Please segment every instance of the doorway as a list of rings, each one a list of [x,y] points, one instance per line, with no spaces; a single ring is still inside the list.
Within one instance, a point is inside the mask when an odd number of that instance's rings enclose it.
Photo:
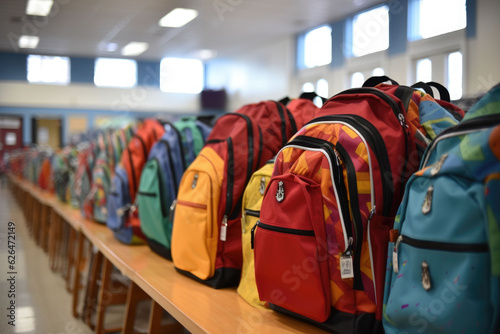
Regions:
[[[49,146],[55,150],[62,147],[62,120],[59,118],[32,118],[32,143],[39,145]]]
[[[18,149],[23,147],[23,138],[22,140],[23,130],[22,117],[12,116],[6,116],[2,115],[0,118],[0,159],[3,159],[4,153],[13,150]]]

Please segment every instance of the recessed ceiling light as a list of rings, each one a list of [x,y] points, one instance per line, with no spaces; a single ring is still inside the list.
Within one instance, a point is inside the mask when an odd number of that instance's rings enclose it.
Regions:
[[[197,52],[197,58],[201,59],[202,60],[208,60],[213,58],[216,57],[217,53],[215,50],[206,49],[202,49]]]
[[[181,27],[183,26],[198,16],[198,11],[193,9],[180,8],[176,8],[163,17],[159,22],[159,25],[163,27]]]
[[[112,52],[116,51],[118,47],[117,43],[112,43],[102,42],[98,44],[98,49],[102,51]]]
[[[148,49],[149,45],[145,42],[131,42],[128,44],[122,49],[121,54],[124,56],[136,56],[141,54]]]
[[[33,36],[23,35],[21,36],[20,37],[18,43],[19,48],[36,48],[39,42],[39,37],[37,36]]]
[[[27,4],[26,11],[26,15],[46,16],[50,13],[52,5],[53,5],[53,0],[29,0]]]

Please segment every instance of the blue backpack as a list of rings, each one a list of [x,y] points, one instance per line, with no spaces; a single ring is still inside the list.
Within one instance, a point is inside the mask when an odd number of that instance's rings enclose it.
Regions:
[[[463,121],[439,134],[427,149],[418,172],[410,178],[390,236],[383,311],[383,322],[386,333],[500,333],[500,289],[500,84],[482,98],[465,116]]]
[[[138,202],[139,216],[141,223],[141,229],[147,239],[147,243],[153,251],[165,258],[171,260],[171,241],[173,217],[170,212],[175,206],[175,201],[182,176],[187,167],[194,159],[204,145],[210,129],[209,127],[194,119],[184,119],[174,124],[165,125],[166,132],[162,137],[152,148],[140,179],[138,194]]]

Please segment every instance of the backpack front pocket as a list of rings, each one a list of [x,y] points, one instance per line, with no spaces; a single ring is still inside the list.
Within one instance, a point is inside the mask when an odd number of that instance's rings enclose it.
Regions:
[[[304,178],[290,174],[273,178],[264,198],[261,214],[261,220],[257,225],[254,241],[256,278],[260,299],[282,308],[322,323],[329,317],[331,308],[327,249],[323,215],[323,204],[320,186]]]
[[[493,318],[491,303],[489,256],[487,244],[463,244],[438,242],[415,239],[402,235],[396,243],[393,254],[393,266],[389,267],[388,275],[392,275],[389,293],[386,300],[384,319],[390,326],[386,326],[387,333],[392,330],[403,331],[410,333],[461,333],[485,333],[489,332],[490,323],[483,320]]]
[[[175,210],[174,223],[172,235],[172,256],[175,266],[179,269],[188,272],[201,279],[208,279],[214,275],[218,236],[218,210],[220,191],[224,167],[224,162],[212,148],[204,148],[200,154],[183,176],[180,186]]]

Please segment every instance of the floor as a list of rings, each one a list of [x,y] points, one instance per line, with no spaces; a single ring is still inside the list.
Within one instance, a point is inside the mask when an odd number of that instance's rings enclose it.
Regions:
[[[82,321],[74,318],[71,313],[71,295],[65,290],[65,282],[60,274],[53,273],[49,267],[48,256],[35,244],[28,231],[21,211],[7,187],[3,184],[0,189],[0,333],[5,334],[15,333],[58,334],[88,334],[93,333]],[[13,222],[15,226],[15,246],[10,248],[8,242],[9,222]],[[7,308],[15,301],[15,313],[14,326],[8,324],[10,312]],[[15,251],[15,262],[9,263],[9,252]],[[16,284],[12,287],[8,279],[13,277]],[[14,266],[12,271],[10,264]]]

